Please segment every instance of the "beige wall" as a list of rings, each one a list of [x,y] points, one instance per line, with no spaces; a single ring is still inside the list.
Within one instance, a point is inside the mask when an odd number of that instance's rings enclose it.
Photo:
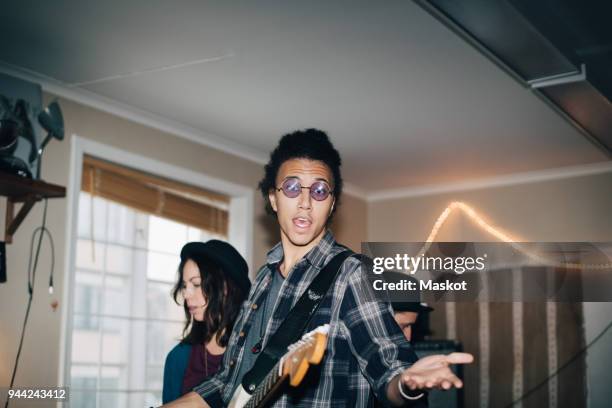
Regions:
[[[254,189],[263,173],[261,165],[79,104],[65,99],[60,99],[66,126],[66,138],[63,142],[51,141],[45,153],[42,170],[43,180],[60,185],[68,186],[71,138],[73,134],[126,151]],[[51,296],[47,291],[50,263],[49,245],[44,243],[36,279],[35,298],[32,306],[16,381],[18,385],[52,386],[58,384],[58,366],[60,358],[60,320],[64,304],[62,304],[67,236],[66,227],[67,199],[55,199],[49,201],[47,225],[53,235],[55,243],[55,293]],[[31,233],[41,222],[43,205],[38,203],[16,233],[13,244],[7,246],[8,272],[8,282],[0,287],[0,386],[8,385],[18,345],[20,331],[27,304],[26,272]],[[334,224],[338,239],[356,248],[366,236],[365,222],[366,214],[365,202],[346,196],[342,210],[342,216]],[[253,262],[256,268],[264,262],[266,251],[279,240],[275,221],[264,213],[263,201],[257,192],[254,201]],[[50,305],[54,299],[60,302],[58,310],[53,312]],[[4,214],[5,202],[3,198],[0,202],[0,212]],[[362,225],[354,225],[351,220],[360,220]],[[4,229],[4,215],[0,220],[0,226]],[[50,96],[45,94],[45,103],[49,102]]]
[[[612,207],[612,172],[603,174],[493,188],[373,202],[368,206],[368,239],[372,241],[425,241],[436,219],[451,201],[462,201],[472,206],[491,223],[516,237],[529,241],[612,241],[612,217],[609,212]],[[440,240],[492,240],[492,238],[482,234],[463,215],[449,217],[449,225],[441,230]]]
[[[373,202],[368,207],[368,239],[372,241],[424,241],[440,213],[453,201],[462,201],[472,206],[490,223],[516,238],[528,241],[612,241],[612,172],[609,173],[510,186],[452,193]],[[609,369],[612,365],[612,332],[608,332],[586,354],[588,401],[590,407],[608,406],[610,401]],[[495,241],[492,237],[484,233],[463,214],[451,215],[438,236],[438,241]],[[612,314],[612,303],[583,303],[585,340],[588,344],[609,324]],[[436,311],[432,316],[432,327],[439,332],[444,332],[444,323],[436,320]],[[443,311],[437,316],[443,316]]]
[[[361,242],[367,240],[367,203],[363,200],[345,194],[342,198],[341,204],[336,211],[331,227],[337,241],[347,246],[357,252],[361,252]]]

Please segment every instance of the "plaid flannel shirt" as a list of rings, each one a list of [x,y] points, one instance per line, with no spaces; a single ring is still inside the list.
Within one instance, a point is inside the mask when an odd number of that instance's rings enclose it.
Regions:
[[[366,266],[358,259],[350,257],[343,264],[336,280],[313,317],[307,330],[311,330],[323,324],[330,323],[326,353],[320,365],[312,367],[302,384],[296,388],[291,388],[274,402],[273,407],[372,407],[376,398],[385,404],[387,383],[396,375],[411,365],[418,358],[394,321],[390,304],[378,301],[366,277]],[[265,301],[268,285],[276,268],[283,258],[283,248],[279,242],[267,255],[267,264],[260,269],[253,284],[247,300],[243,303],[227,346],[222,367],[217,374],[194,389],[210,406],[215,407],[228,405],[233,390],[241,381],[237,376],[236,364],[242,359],[243,353],[251,352],[243,347],[247,332],[253,323],[255,311]],[[290,272],[282,286],[264,336],[264,346],[285,317],[320,270],[337,254],[347,248],[336,243],[331,233],[327,231],[319,243],[300,260]]]

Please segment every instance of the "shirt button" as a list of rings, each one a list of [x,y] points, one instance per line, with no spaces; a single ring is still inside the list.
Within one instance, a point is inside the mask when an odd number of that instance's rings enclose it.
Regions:
[[[240,338],[241,336],[241,338],[245,336],[245,332],[244,331],[240,331],[239,336]]]
[[[229,366],[232,367],[235,365],[235,361],[233,358],[231,361],[230,359]]]
[[[258,307],[258,305],[254,303],[251,307],[253,309],[251,310],[256,310]]]

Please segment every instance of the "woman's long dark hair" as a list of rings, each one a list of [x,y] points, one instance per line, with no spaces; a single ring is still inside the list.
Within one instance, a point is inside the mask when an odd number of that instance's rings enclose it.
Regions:
[[[216,333],[216,341],[221,347],[226,347],[242,303],[247,295],[214,261],[204,256],[192,256],[181,261],[178,270],[178,280],[173,290],[172,295],[175,302],[180,306],[179,297],[183,283],[183,272],[185,264],[190,259],[196,263],[200,272],[201,280],[201,289],[207,304],[203,321],[197,321],[191,317],[187,304],[183,299],[183,305],[186,318],[186,322],[183,331],[182,343],[193,344],[204,344],[209,342]]]

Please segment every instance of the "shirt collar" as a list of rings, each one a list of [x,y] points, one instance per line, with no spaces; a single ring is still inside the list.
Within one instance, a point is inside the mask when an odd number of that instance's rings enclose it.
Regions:
[[[312,266],[321,267],[331,252],[336,242],[331,232],[328,228],[324,235],[317,245],[308,252],[303,258],[307,260]],[[272,265],[277,264],[282,261],[284,252],[283,251],[282,242],[278,242],[267,254],[267,264]]]

